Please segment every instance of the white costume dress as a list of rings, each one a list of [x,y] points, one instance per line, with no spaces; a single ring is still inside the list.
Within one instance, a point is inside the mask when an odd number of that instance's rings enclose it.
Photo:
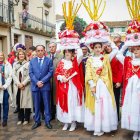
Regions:
[[[84,122],[84,97],[83,95],[82,101],[82,105],[79,105],[78,98],[77,99],[78,95],[78,91],[77,88],[74,84],[70,78],[69,82],[68,95],[68,112],[64,112],[61,108],[59,103],[58,101],[57,108],[57,118],[60,122],[67,123],[72,123],[74,121],[80,122]],[[72,61],[68,61],[68,60],[63,59],[60,61],[62,61],[64,65],[64,69],[67,69],[68,70],[72,68],[73,67],[72,63],[73,65]],[[78,49],[77,52],[77,59],[79,65],[81,63],[83,54],[81,49]],[[62,75],[58,75],[56,79],[61,81],[62,77]]]
[[[121,127],[125,129],[136,131],[140,131],[140,78],[137,74],[133,74],[133,76],[131,76],[128,80],[128,84],[126,86],[124,100],[122,108],[122,114]],[[139,70],[139,74],[140,72],[140,58],[136,58],[134,57],[131,62],[132,65],[135,66],[139,66],[137,70]],[[117,56],[117,57],[120,61],[123,65],[124,63],[124,59],[125,59],[123,55],[120,52]]]
[[[101,78],[99,78],[96,84],[95,102],[95,114],[94,114],[87,108],[85,108],[85,115],[84,126],[87,130],[88,131],[93,131],[98,133],[103,132],[109,132],[117,129],[118,122],[117,119],[117,114],[116,105],[114,108],[113,105],[111,95],[106,85]],[[101,55],[99,56],[92,56],[93,63],[91,64],[93,68],[99,68],[103,66],[103,63],[101,59],[103,56]],[[116,55],[117,51],[116,45],[115,47],[114,45],[113,50],[109,56],[110,62],[115,55]],[[88,82],[90,85],[90,87],[94,87],[95,85],[95,84],[92,79]]]

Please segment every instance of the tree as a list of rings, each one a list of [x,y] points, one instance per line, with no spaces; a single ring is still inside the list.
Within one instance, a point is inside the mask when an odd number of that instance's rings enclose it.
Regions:
[[[78,33],[81,39],[83,37],[82,33],[85,28],[87,25],[86,21],[83,20],[83,18],[76,17],[74,21],[74,29],[77,33],[78,31]],[[60,29],[61,31],[65,30],[66,24],[65,22],[61,25]]]

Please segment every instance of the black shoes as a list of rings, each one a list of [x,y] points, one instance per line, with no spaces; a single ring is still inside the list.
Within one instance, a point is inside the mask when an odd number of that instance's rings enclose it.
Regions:
[[[36,123],[36,121],[32,127],[32,131],[33,130],[39,127],[40,125],[41,127],[41,123]],[[46,123],[45,125],[48,129],[52,129],[52,124],[51,126],[50,122]]]
[[[52,129],[52,126],[49,121],[45,126],[49,129]]]
[[[2,126],[5,127],[7,126],[7,121],[3,121]]]
[[[32,127],[32,131],[33,130],[39,127],[40,125],[41,127],[41,123],[36,123],[36,121]]]
[[[19,112],[19,111],[17,107],[13,113],[15,114]]]

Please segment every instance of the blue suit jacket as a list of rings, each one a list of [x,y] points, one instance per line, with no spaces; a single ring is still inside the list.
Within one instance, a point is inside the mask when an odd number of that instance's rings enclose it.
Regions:
[[[30,61],[29,70],[29,74],[31,81],[31,90],[34,91],[42,90],[43,91],[50,91],[50,80],[53,75],[53,63],[51,59],[47,57],[45,57],[42,65],[42,69],[40,71],[39,67],[38,58],[35,58]],[[38,88],[37,83],[38,81],[42,81],[44,84],[44,86],[42,88]]]

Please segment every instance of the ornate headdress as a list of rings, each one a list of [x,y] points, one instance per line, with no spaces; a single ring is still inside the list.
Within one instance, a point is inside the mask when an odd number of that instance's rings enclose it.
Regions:
[[[72,0],[68,2],[68,7],[67,9],[67,5],[65,1],[62,5],[64,17],[66,24],[66,30],[63,31],[59,33],[60,44],[58,44],[58,48],[62,50],[69,49],[75,49],[79,48],[79,35],[75,30],[74,32],[74,27],[73,23],[78,11],[79,11],[80,8],[82,4],[77,4],[75,8],[74,6],[75,4],[75,0]],[[68,12],[67,10],[68,8]]]
[[[26,50],[26,48],[23,44],[19,43],[16,43],[13,48],[15,52],[16,52],[18,48],[20,48],[24,50]]]
[[[126,2],[130,16],[131,16],[132,20],[128,26],[127,31],[126,40],[124,45],[127,46],[140,46],[140,0],[126,0]]]
[[[92,21],[85,29],[83,33],[85,37],[85,40],[86,44],[94,43],[99,42],[107,42],[109,40],[109,36],[108,27],[102,22],[98,21],[102,15],[104,11],[106,4],[105,0],[103,4],[103,0],[86,0],[88,1],[84,0],[81,0],[81,1],[89,15],[92,20]],[[104,8],[102,9],[101,10],[101,5]],[[91,2],[93,3],[90,3]]]

